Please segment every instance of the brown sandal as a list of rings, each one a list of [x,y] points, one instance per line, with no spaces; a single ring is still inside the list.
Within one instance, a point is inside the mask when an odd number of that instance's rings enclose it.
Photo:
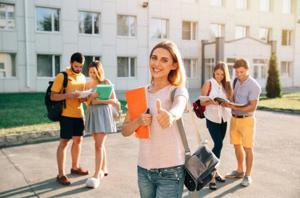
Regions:
[[[84,175],[88,175],[89,173],[89,171],[84,169],[80,167],[77,169],[71,169],[71,174]]]
[[[56,181],[61,184],[64,185],[70,185],[71,183],[69,179],[68,180],[67,176],[64,175],[60,177],[59,178],[59,174],[56,178]]]

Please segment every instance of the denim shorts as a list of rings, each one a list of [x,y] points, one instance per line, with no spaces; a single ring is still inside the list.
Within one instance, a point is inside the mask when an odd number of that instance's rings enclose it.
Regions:
[[[153,169],[148,170],[143,168],[139,166],[137,167],[138,177],[138,184],[141,198],[182,198],[184,179],[184,165],[178,166],[165,168]]]

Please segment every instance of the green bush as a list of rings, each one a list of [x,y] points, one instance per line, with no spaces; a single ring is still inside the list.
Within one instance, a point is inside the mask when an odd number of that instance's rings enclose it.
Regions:
[[[269,64],[268,76],[267,80],[266,89],[267,94],[265,95],[269,98],[272,98],[281,97],[281,87],[278,70],[276,57],[275,53],[272,53],[271,58]]]

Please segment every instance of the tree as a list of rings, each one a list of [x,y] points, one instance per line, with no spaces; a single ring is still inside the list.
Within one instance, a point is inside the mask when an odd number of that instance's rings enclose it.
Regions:
[[[277,60],[275,53],[272,53],[271,58],[269,64],[268,76],[267,81],[266,88],[267,96],[268,98],[272,98],[281,97],[281,86],[279,77],[279,73],[277,67]]]

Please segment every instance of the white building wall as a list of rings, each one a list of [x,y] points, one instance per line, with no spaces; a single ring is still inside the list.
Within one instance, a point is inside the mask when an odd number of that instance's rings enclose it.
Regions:
[[[154,17],[169,19],[168,38],[174,41],[178,46],[184,58],[194,58],[198,60],[198,65],[195,78],[189,80],[188,87],[198,89],[201,85],[201,40],[214,40],[209,29],[211,22],[225,25],[225,41],[234,39],[236,25],[245,25],[250,27],[250,37],[257,38],[259,27],[265,27],[272,28],[272,39],[277,41],[277,53],[279,67],[281,61],[293,61],[293,77],[281,77],[283,86],[300,86],[300,40],[299,23],[295,23],[299,18],[299,2],[294,0],[296,6],[294,14],[281,14],[281,0],[274,0],[272,12],[259,12],[259,0],[249,0],[249,10],[236,10],[235,0],[226,0],[224,7],[211,7],[210,1],[174,0],[150,0],[147,8],[142,7],[144,0],[76,0],[26,0],[27,8],[28,37],[27,41],[29,58],[26,65],[25,18],[25,0],[2,0],[2,2],[15,4],[16,29],[12,30],[0,30],[0,52],[16,53],[16,77],[0,78],[0,92],[44,91],[51,77],[37,77],[37,54],[53,54],[60,55],[61,71],[69,64],[69,59],[72,53],[79,51],[86,55],[101,56],[107,78],[114,82],[116,89],[124,90],[149,83],[150,78],[148,70],[148,57],[151,49],[159,40],[150,38],[150,30],[149,21]],[[36,6],[40,6],[60,9],[60,32],[54,33],[36,32]],[[78,30],[78,23],[79,11],[92,11],[101,13],[100,35],[88,35],[80,34]],[[133,15],[137,17],[137,33],[135,38],[117,37],[117,14]],[[137,64],[136,77],[132,78],[117,78],[117,56],[131,56],[136,57]],[[182,20],[193,21],[197,22],[196,40],[188,41],[182,39]],[[281,46],[281,29],[293,29],[294,35],[292,46]],[[245,56],[252,59],[251,52],[258,47],[254,45],[250,50],[241,50],[239,56]],[[233,53],[228,47],[224,53]],[[26,74],[28,70],[28,79]]]

